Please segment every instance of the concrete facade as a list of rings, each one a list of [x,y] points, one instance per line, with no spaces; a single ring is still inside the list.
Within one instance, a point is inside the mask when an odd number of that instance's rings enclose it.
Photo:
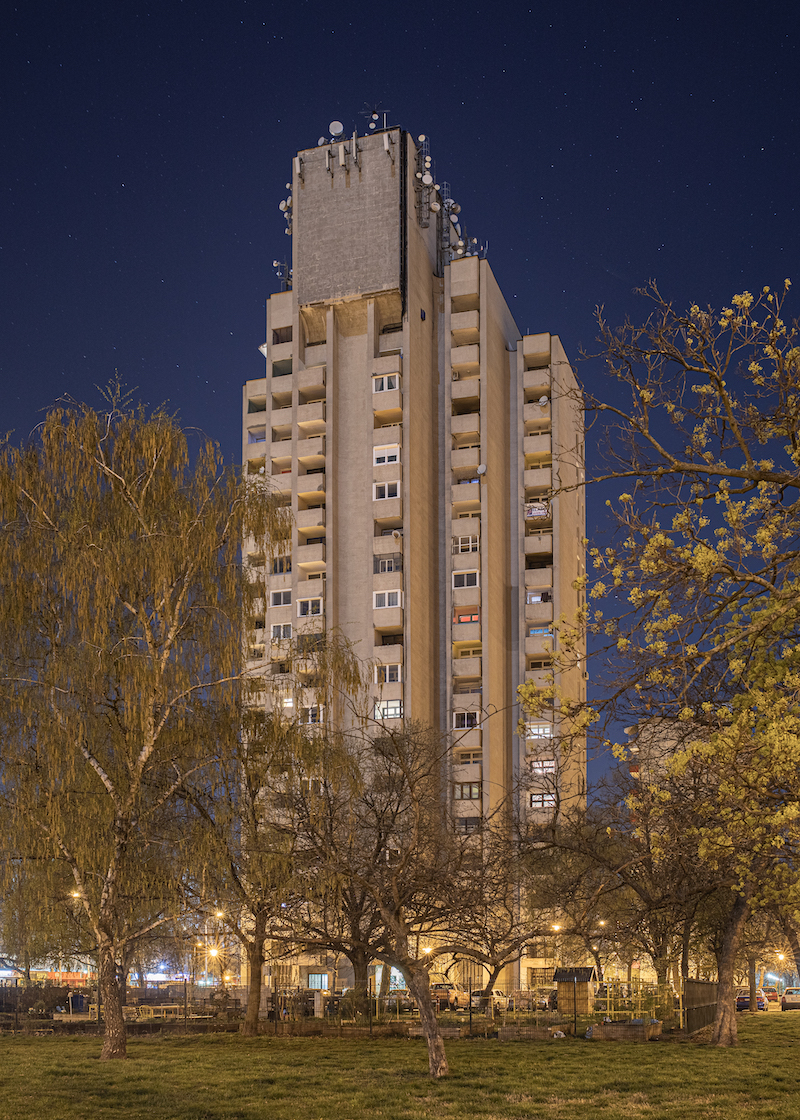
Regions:
[[[488,263],[463,236],[446,189],[424,184],[424,149],[407,132],[396,128],[299,152],[293,163],[291,218],[293,249],[293,287],[267,301],[266,376],[244,385],[242,458],[250,472],[264,472],[285,496],[294,514],[290,570],[269,575],[263,631],[252,636],[253,672],[279,661],[281,636],[336,626],[354,642],[359,656],[376,662],[374,699],[387,719],[404,717],[450,732],[453,743],[448,777],[455,814],[467,832],[514,794],[538,817],[553,813],[554,793],[570,798],[584,795],[585,755],[578,746],[567,759],[557,758],[558,710],[519,736],[517,689],[525,680],[545,684],[554,646],[553,620],[573,619],[584,600],[576,582],[584,573],[583,432],[574,376],[557,335],[521,335]],[[559,683],[576,700],[585,697],[584,660],[561,673]],[[541,798],[530,793],[530,775],[543,784]]]

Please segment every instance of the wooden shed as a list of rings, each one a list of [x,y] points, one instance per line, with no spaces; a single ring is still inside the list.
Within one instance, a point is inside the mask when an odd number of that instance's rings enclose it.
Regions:
[[[563,1016],[590,1014],[594,1008],[594,996],[597,977],[594,966],[588,967],[563,967],[555,970],[553,980],[558,992],[558,1012]]]

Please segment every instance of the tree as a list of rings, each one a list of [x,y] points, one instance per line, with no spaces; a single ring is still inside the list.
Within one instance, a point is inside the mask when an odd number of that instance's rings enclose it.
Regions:
[[[588,399],[596,424],[603,424],[611,464],[600,478],[631,483],[612,505],[621,533],[613,547],[591,550],[597,577],[589,595],[610,605],[588,619],[615,675],[604,706],[607,719],[634,722],[652,715],[684,722],[689,732],[666,764],[677,775],[697,759],[706,765],[710,777],[694,833],[699,861],[730,876],[731,903],[719,953],[719,1000],[713,1041],[724,1046],[736,1041],[733,995],[734,961],[752,907],[789,896],[796,890],[798,795],[796,775],[800,759],[798,588],[800,521],[800,355],[798,330],[782,319],[790,282],[780,292],[740,293],[720,313],[694,305],[682,315],[651,285],[652,314],[642,326],[627,323],[615,332],[600,318],[603,357],[615,388],[611,400]],[[611,744],[617,733],[606,722],[605,741]]]
[[[352,958],[357,954],[380,961],[402,973],[418,1007],[427,1044],[431,1076],[439,1078],[448,1074],[447,1060],[430,993],[430,971],[436,961],[458,949],[450,934],[459,914],[467,913],[474,901],[474,871],[481,857],[471,835],[457,833],[442,784],[442,765],[448,746],[437,733],[411,724],[389,725],[343,731],[336,737],[319,735],[317,757],[293,774],[286,787],[284,804],[298,841],[298,862],[305,905],[300,910],[295,940],[325,949],[334,944],[320,913],[346,915],[347,897],[359,894],[358,923],[337,919],[335,945]]]
[[[251,591],[242,577],[238,551],[245,532],[270,545],[285,535],[286,519],[264,488],[223,465],[217,447],[205,437],[191,456],[186,435],[162,407],[151,413],[130,407],[117,387],[111,387],[101,412],[69,400],[50,411],[33,444],[5,450],[0,466],[0,702],[6,734],[2,763],[2,794],[19,851],[65,865],[96,942],[105,1018],[102,1058],[125,1057],[125,1032],[118,978],[124,948],[170,915],[176,874],[164,861],[174,835],[174,794],[187,775],[214,767],[216,715],[236,709],[242,666],[242,620],[250,611]]]

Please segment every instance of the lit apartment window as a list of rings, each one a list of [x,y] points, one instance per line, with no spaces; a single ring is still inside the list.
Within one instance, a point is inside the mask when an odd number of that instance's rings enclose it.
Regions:
[[[525,735],[526,739],[548,739],[552,738],[552,725],[545,723],[527,723],[525,729]]]
[[[555,759],[537,759],[530,762],[531,775],[535,778],[540,779],[544,779],[554,776],[556,772],[556,764]]]
[[[478,623],[480,620],[480,614],[478,610],[472,609],[465,610],[458,610],[454,613],[453,624],[461,624]]]
[[[375,609],[378,609],[402,606],[402,591],[386,591],[384,592],[373,592],[373,605]]]
[[[399,664],[386,664],[375,666],[375,684],[394,683],[398,683],[401,679],[401,672]]]
[[[548,627],[530,627],[527,632],[530,637],[538,636],[552,638],[553,634],[552,628]]]
[[[272,641],[291,639],[292,633],[292,628],[291,624],[274,624],[271,629]]]
[[[460,765],[481,764],[483,759],[483,758],[481,749],[474,749],[472,750],[460,751],[458,755],[458,761]]]
[[[280,590],[271,592],[271,605],[274,606],[291,605],[291,590]]]
[[[379,483],[374,483],[374,499],[377,500],[395,498],[398,496],[398,482]]]
[[[481,797],[481,782],[467,782],[463,783],[454,783],[454,800],[479,800]]]
[[[403,707],[402,700],[387,700],[385,701],[376,701],[374,709],[374,717],[376,720],[399,719],[403,717]]]
[[[266,426],[254,428],[248,430],[248,443],[251,444],[261,443],[266,441]]]
[[[303,724],[317,724],[321,722],[321,707],[317,705],[300,708],[300,722]]]
[[[321,615],[322,611],[322,597],[315,597],[317,598],[300,599],[297,601],[298,617],[308,617]]]
[[[529,605],[539,603],[548,603],[552,601],[552,592],[548,590],[544,590],[540,591],[526,591],[526,604]]]
[[[456,730],[463,730],[478,727],[478,713],[475,711],[455,711],[453,714],[453,728]]]
[[[480,657],[482,654],[482,648],[481,644],[476,646],[465,646],[458,651],[458,658],[465,658]]]
[[[530,808],[534,810],[550,809],[555,807],[556,803],[556,795],[553,793],[530,793]]]
[[[374,448],[373,455],[373,461],[374,465],[378,465],[395,464],[400,462],[400,449],[399,445],[391,445],[387,446]]]
[[[479,537],[476,535],[463,535],[453,537],[452,546],[452,550],[453,554],[468,553],[475,553],[479,552],[480,546]]]
[[[373,392],[380,392],[398,389],[398,377],[397,373],[373,378]]]
[[[272,564],[272,574],[282,574],[291,573],[292,569],[292,564],[291,557],[278,557],[273,559]]]
[[[479,571],[464,571],[462,572],[454,572],[452,578],[452,585],[454,589],[472,587],[477,587],[479,584]]]

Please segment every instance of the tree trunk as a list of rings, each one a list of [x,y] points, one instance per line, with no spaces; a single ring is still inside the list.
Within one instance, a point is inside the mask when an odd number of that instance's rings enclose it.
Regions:
[[[720,1047],[737,1045],[737,1029],[735,1012],[734,970],[736,957],[744,927],[750,912],[749,900],[753,889],[748,887],[745,894],[736,895],[723,933],[722,943],[716,954],[718,971],[717,998],[716,1012],[711,1039],[712,1044]]]
[[[684,983],[689,979],[690,970],[689,967],[689,959],[691,935],[693,923],[693,915],[685,918],[683,922],[681,945],[681,978]]]
[[[800,938],[796,929],[788,918],[782,916],[781,923],[782,929],[791,947],[795,971],[800,979]]]
[[[388,994],[390,988],[391,976],[391,966],[385,963],[382,966],[379,996],[381,1000],[385,1000]]]
[[[748,957],[748,964],[749,1003],[749,1011],[754,1012],[758,1011],[756,991],[757,987],[756,976],[756,959],[753,957]]]
[[[113,944],[106,942],[99,947],[99,984],[103,1007],[104,1025],[104,1034],[103,1045],[100,1056],[101,1060],[126,1058],[126,1031],[116,963],[113,950]],[[101,1009],[98,1004],[98,1016]]]
[[[409,989],[417,1003],[421,1024],[427,1044],[430,1075],[436,1079],[449,1075],[449,1070],[443,1042],[430,994],[429,972],[423,966],[410,964],[402,969]]]
[[[367,1006],[370,958],[364,950],[353,948],[347,954],[354,971],[354,989],[352,995],[354,1010],[366,1014]]]
[[[249,981],[247,1007],[240,1031],[244,1036],[254,1036],[258,1034],[264,957],[264,946],[266,938],[266,926],[267,916],[265,911],[260,911],[255,914],[255,923],[252,935],[246,946],[249,970]]]

